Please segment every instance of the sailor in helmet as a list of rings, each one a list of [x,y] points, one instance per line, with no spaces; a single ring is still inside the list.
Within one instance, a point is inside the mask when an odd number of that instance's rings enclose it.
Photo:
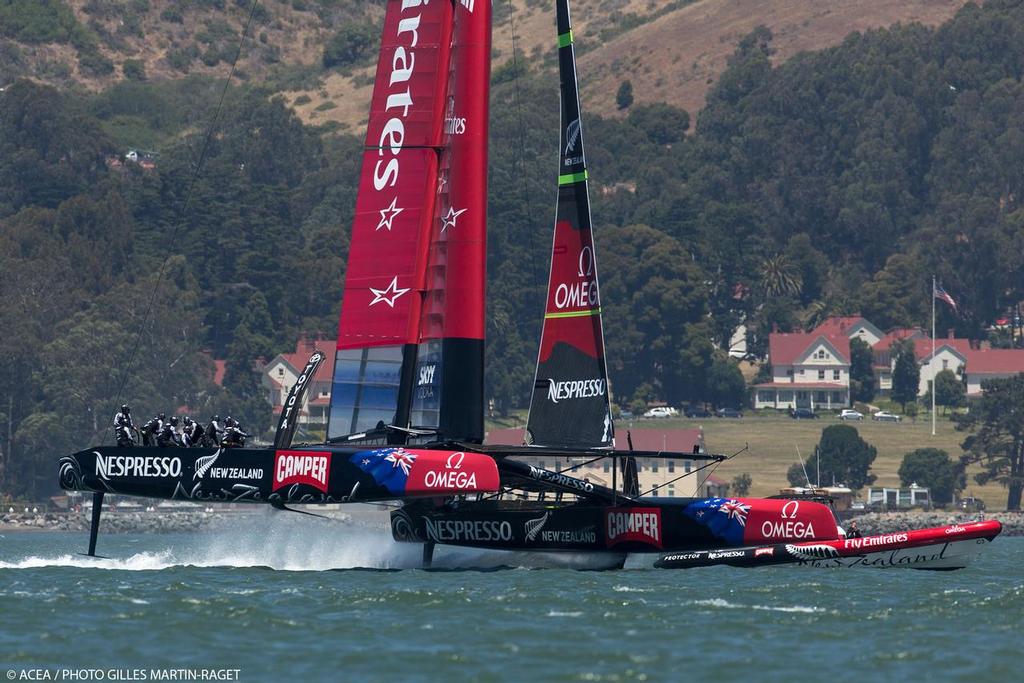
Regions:
[[[201,441],[204,431],[202,427],[188,416],[184,416],[183,420],[184,424],[182,432],[182,440],[185,447],[201,446]]]
[[[128,404],[123,404],[120,410],[116,415],[113,422],[115,433],[116,442],[119,447],[131,447],[136,446],[133,433],[136,429],[130,414],[130,408]]]
[[[144,424],[141,430],[141,434],[144,446],[152,446],[156,445],[156,439],[163,430],[165,419],[165,413],[160,413]]]
[[[177,430],[179,420],[177,416],[172,416],[168,422],[163,427],[157,438],[157,445],[160,447],[179,447],[183,445]]]
[[[220,447],[223,430],[220,424],[220,420],[219,415],[214,414],[211,418],[211,420],[206,427],[204,438],[204,446],[209,447]]]
[[[243,447],[245,440],[249,435],[241,430],[239,423],[230,416],[225,421],[225,431],[223,441],[224,447]]]

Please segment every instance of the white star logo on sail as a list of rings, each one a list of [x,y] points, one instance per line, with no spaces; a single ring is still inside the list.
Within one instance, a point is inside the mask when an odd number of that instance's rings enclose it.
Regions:
[[[389,207],[380,210],[381,219],[375,230],[379,231],[381,228],[385,228],[390,232],[392,228],[392,223],[395,217],[405,209],[403,208],[397,208],[397,197],[392,200],[392,201]]]
[[[382,302],[386,303],[389,307],[394,308],[395,301],[401,296],[409,291],[409,288],[400,289],[397,285],[397,277],[396,275],[386,289],[381,290],[369,288],[374,297],[369,306]]]
[[[446,231],[449,227],[453,228],[455,227],[459,216],[469,209],[465,208],[457,211],[451,206],[446,216],[442,218],[443,224],[441,231],[442,232]]]

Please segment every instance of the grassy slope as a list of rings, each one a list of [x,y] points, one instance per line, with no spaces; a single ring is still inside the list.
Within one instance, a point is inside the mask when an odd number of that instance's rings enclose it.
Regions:
[[[741,472],[748,472],[753,479],[752,494],[760,496],[773,494],[788,484],[786,478],[787,469],[796,461],[797,446],[805,459],[812,452],[824,428],[840,422],[831,416],[813,420],[793,420],[784,416],[746,416],[741,419],[669,420],[640,420],[633,423],[633,429],[668,427],[703,427],[707,446],[712,452],[730,454],[749,444],[750,450],[718,468],[716,475],[728,481]],[[877,448],[878,453],[871,471],[877,476],[876,486],[899,486],[898,470],[904,454],[917,448],[934,447],[946,450],[953,457],[959,456],[964,434],[955,431],[951,422],[939,417],[936,436],[932,437],[930,420],[920,419],[915,423],[850,422],[865,440]],[[992,509],[1005,507],[1006,490],[997,485],[978,486],[972,478],[979,469],[973,466],[969,471],[967,491],[984,499]],[[626,425],[618,425],[621,434]]]
[[[751,494],[757,496],[772,495],[788,485],[786,474],[789,467],[797,461],[797,446],[805,460],[820,440],[822,430],[832,424],[848,424],[854,426],[865,440],[879,450],[871,471],[877,476],[876,486],[899,487],[898,469],[906,453],[918,448],[933,447],[945,450],[955,459],[962,453],[960,445],[966,435],[955,431],[952,422],[940,415],[937,421],[936,437],[932,437],[930,418],[919,418],[917,422],[887,423],[870,421],[840,423],[837,418],[825,416],[815,420],[793,420],[786,416],[769,414],[755,415],[748,413],[741,419],[686,419],[618,421],[616,426],[618,442],[624,446],[626,429],[656,429],[703,428],[707,447],[714,453],[733,454],[749,443],[749,450],[719,467],[714,475],[729,481],[739,473],[748,472],[753,480]],[[986,501],[990,509],[1005,508],[1007,490],[998,485],[978,486],[972,476],[981,469],[975,466],[968,470],[968,486],[964,494],[976,495]],[[488,421],[486,430],[524,425],[527,411],[517,411],[507,419]]]

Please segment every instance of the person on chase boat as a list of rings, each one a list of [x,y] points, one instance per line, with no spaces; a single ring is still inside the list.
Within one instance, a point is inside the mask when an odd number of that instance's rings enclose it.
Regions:
[[[116,415],[113,422],[115,431],[116,442],[119,447],[130,447],[135,446],[133,433],[136,429],[130,414],[130,407],[125,403]]]

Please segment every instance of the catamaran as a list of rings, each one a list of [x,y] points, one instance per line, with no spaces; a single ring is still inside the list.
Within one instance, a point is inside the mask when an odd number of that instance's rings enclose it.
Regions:
[[[287,397],[273,448],[172,448],[96,446],[59,459],[59,484],[66,490],[93,492],[89,555],[95,554],[103,500],[106,493],[191,501],[264,503],[290,511],[290,505],[398,501],[390,521],[395,540],[423,545],[423,565],[430,566],[436,545],[600,555],[620,567],[629,553],[648,554],[662,567],[796,563],[814,566],[907,566],[942,569],[962,567],[1002,530],[997,520],[857,539],[846,538],[831,508],[818,500],[779,498],[666,498],[639,491],[636,458],[683,458],[714,465],[726,455],[617,450],[603,334],[597,257],[590,214],[587,167],[568,0],[556,0],[561,110],[556,216],[545,314],[524,445],[484,445],[484,352],[488,115],[491,45],[491,3],[487,0],[388,0],[364,151],[336,348],[326,443],[291,445],[305,384],[327,354],[315,353]],[[538,456],[583,460],[612,459],[611,487],[531,464]]]

